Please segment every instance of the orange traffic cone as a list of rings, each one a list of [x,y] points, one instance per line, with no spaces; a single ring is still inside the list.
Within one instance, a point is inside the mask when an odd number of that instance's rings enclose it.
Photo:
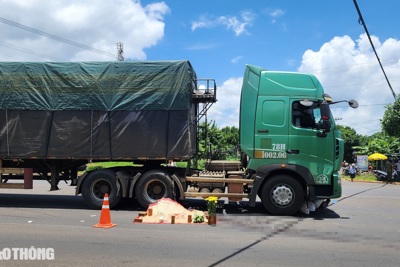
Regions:
[[[99,223],[95,225],[93,225],[93,227],[102,228],[110,228],[115,226],[118,224],[115,224],[111,223],[110,213],[109,204],[108,194],[106,193],[104,196],[104,198]]]

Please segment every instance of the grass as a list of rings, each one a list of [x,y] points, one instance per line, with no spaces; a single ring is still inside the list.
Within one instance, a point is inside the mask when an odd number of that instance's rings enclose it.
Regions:
[[[356,178],[355,176],[354,181],[363,181],[370,182],[377,181],[377,178],[371,173],[372,174],[368,173],[364,172],[366,173],[361,173],[360,175],[356,175]],[[345,180],[351,180],[350,177],[351,176],[341,174],[341,178]]]

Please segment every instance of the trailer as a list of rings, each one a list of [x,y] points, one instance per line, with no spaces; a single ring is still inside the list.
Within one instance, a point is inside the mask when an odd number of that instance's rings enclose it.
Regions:
[[[324,92],[318,80],[311,74],[273,72],[251,65],[246,65],[241,98],[240,127],[240,146],[243,152],[241,162],[208,161],[204,170],[192,169],[190,162],[198,154],[198,128],[200,120],[217,100],[217,87],[214,79],[198,79],[190,61],[174,61],[120,62],[5,62],[0,64],[0,168],[3,177],[12,170],[23,170],[26,181],[33,173],[50,181],[51,190],[57,190],[59,180],[71,180],[76,187],[76,195],[81,194],[91,208],[101,208],[104,194],[108,193],[111,208],[116,207],[122,198],[136,198],[139,204],[144,208],[162,198],[181,199],[192,197],[225,196],[231,201],[248,200],[250,206],[255,206],[256,196],[260,197],[266,209],[272,214],[289,215],[296,213],[303,205],[312,202],[319,206],[341,195],[340,176],[338,172],[343,156],[343,143],[330,112],[329,105],[334,103]],[[78,169],[88,163],[105,161],[132,161],[134,166],[123,166],[89,171],[78,177]],[[187,162],[187,168],[177,168],[168,162]],[[306,118],[310,124],[303,124]]]

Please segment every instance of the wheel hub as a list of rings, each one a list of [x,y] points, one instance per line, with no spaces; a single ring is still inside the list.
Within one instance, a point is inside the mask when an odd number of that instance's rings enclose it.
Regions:
[[[292,202],[293,198],[293,194],[292,190],[288,187],[283,185],[280,185],[275,188],[272,193],[272,199],[277,205],[282,206],[286,206],[290,204]]]
[[[147,198],[153,202],[158,199],[162,198],[165,194],[165,185],[159,181],[150,181],[147,185]]]
[[[108,185],[104,184],[102,186],[101,184],[100,191],[102,194],[109,193],[110,189]]]
[[[153,194],[159,195],[160,193],[161,195],[162,190],[161,186],[157,185],[155,185],[152,189]]]
[[[91,191],[93,196],[94,196],[101,199],[104,195],[106,193],[110,194],[111,190],[111,186],[107,181],[101,180],[97,180],[99,181],[95,181],[92,185],[92,189]]]

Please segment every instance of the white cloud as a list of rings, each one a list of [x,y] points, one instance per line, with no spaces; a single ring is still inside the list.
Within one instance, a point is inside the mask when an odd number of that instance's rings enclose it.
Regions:
[[[348,126],[356,130],[358,134],[370,135],[381,130],[380,123],[385,109],[385,105],[393,103],[394,99],[374,54],[368,45],[368,38],[364,34],[354,41],[348,36],[335,37],[328,42],[322,45],[319,51],[308,50],[304,52],[301,66],[297,69],[301,72],[313,73],[319,79],[325,90],[335,101],[356,99],[361,106],[357,109],[352,109],[345,103],[336,104],[331,106],[334,117],[340,119],[336,122],[341,125]],[[209,118],[214,119],[219,127],[233,125],[238,127],[239,117],[240,95],[242,78],[228,78],[218,89],[218,101],[209,111]],[[398,76],[400,65],[400,40],[388,39],[381,43],[377,37],[372,36],[373,41],[391,84],[397,94],[400,94],[400,80]]]
[[[124,45],[124,55],[125,59],[145,60],[146,56],[144,49],[155,45],[161,41],[164,35],[164,16],[169,13],[169,7],[163,2],[156,2],[142,7],[139,0],[123,0],[105,1],[89,0],[85,1],[71,0],[48,1],[44,6],[42,1],[34,0],[29,1],[11,0],[0,0],[0,4],[5,12],[0,12],[0,16],[26,26],[92,47],[112,53],[117,55],[116,43],[121,41]],[[110,60],[110,57],[77,48],[6,24],[0,23],[0,30],[2,34],[2,42],[34,51],[54,57],[75,61],[96,60]],[[8,48],[1,48],[0,53],[0,60],[4,61],[9,60],[38,61],[50,59],[26,54],[16,53]]]
[[[201,16],[198,21],[196,21],[192,22],[191,30],[194,31],[200,28],[210,28],[215,26],[217,21],[209,19],[207,16]]]
[[[235,57],[231,59],[231,63],[235,64],[238,63],[242,58],[243,60],[243,56],[238,56],[236,57]]]
[[[218,86],[217,93],[217,103],[213,104],[211,108],[208,113],[208,119],[216,121],[218,128],[229,126],[239,127],[239,118],[240,102],[240,98],[242,82],[242,78],[230,78],[222,83],[224,84]]]
[[[335,118],[342,118],[337,122],[339,124],[351,127],[360,134],[368,135],[381,131],[380,124],[385,108],[385,104],[390,104],[394,102],[394,98],[387,83],[366,35],[362,34],[355,42],[349,36],[335,37],[330,41],[321,46],[319,51],[307,50],[303,55],[302,65],[299,67],[299,71],[312,73],[316,75],[322,84],[326,92],[332,96],[335,100],[348,100],[353,98],[359,101],[360,107],[357,109],[352,109],[343,104],[339,104],[332,106],[332,112]],[[400,41],[393,39],[389,39],[382,43],[379,40],[376,36],[372,36],[372,40],[383,65],[390,82],[396,93],[399,94],[400,80],[397,78],[400,66]]]
[[[252,14],[249,12],[245,12],[241,14],[242,21],[236,17],[227,17],[223,16],[218,19],[219,23],[225,25],[228,29],[232,29],[235,33],[236,37],[242,34],[247,32],[246,28],[247,26],[251,26],[253,18]]]
[[[247,27],[251,26],[254,19],[253,13],[249,12],[242,12],[239,18],[235,16],[221,16],[217,18],[212,18],[208,16],[203,16],[199,18],[199,20],[192,22],[191,30],[194,31],[200,28],[208,28],[222,26],[229,30],[232,30],[235,34],[237,36],[248,33]]]
[[[284,15],[284,11],[280,9],[277,9],[270,11],[268,15],[272,18],[272,22],[273,24],[276,23],[277,18],[282,16]]]
[[[276,18],[284,15],[284,11],[280,9],[278,9],[271,11],[270,14],[271,17]]]

